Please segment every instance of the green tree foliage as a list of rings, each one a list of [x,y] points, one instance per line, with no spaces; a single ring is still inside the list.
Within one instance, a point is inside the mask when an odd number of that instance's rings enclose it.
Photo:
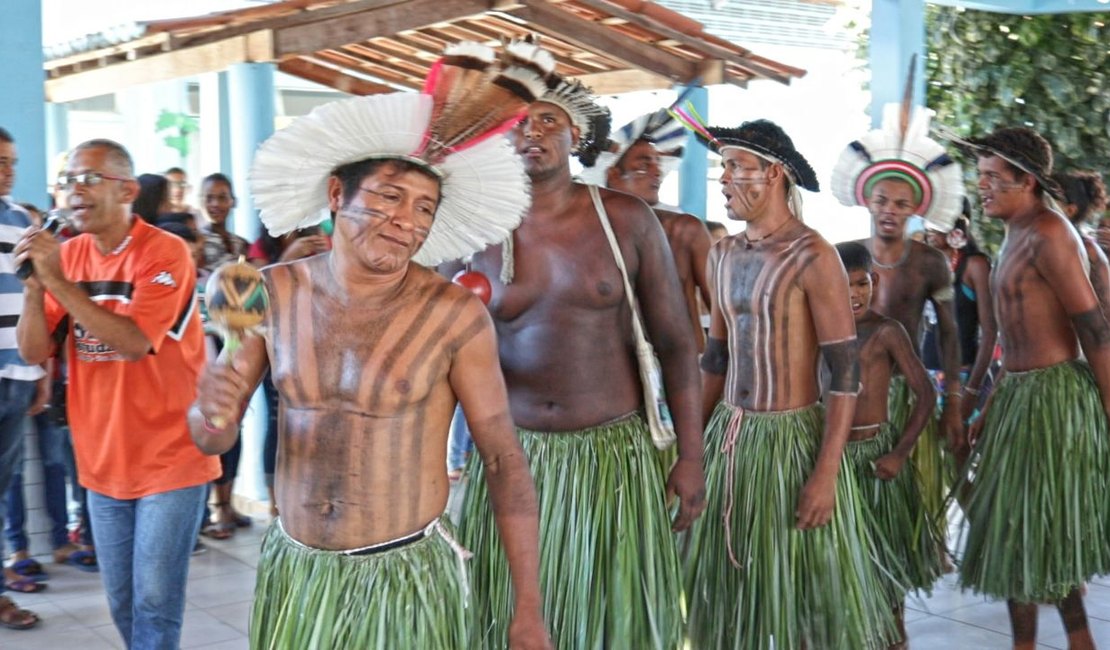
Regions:
[[[1030,126],[1045,136],[1053,144],[1057,170],[1093,169],[1105,174],[1110,170],[1110,13],[1081,13],[1027,16],[990,13],[929,5],[927,9],[927,105],[938,112],[935,121],[962,135],[981,135],[1005,126]],[[1001,238],[1001,224],[978,220],[979,234],[991,250],[996,248]],[[965,160],[970,190],[974,189],[974,160]]]
[[[198,118],[187,114],[172,112],[163,108],[156,122],[156,132],[169,131],[164,137],[164,143],[171,148],[179,152],[182,160],[186,159],[191,148],[192,136],[199,131]]]

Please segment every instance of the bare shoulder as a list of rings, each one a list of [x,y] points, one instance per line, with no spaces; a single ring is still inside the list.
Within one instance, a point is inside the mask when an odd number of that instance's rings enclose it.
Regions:
[[[910,240],[911,250],[911,257],[915,260],[917,264],[931,272],[939,271],[943,274],[947,274],[948,270],[948,261],[944,254],[939,250],[925,243],[914,240]]]
[[[904,326],[898,320],[882,315],[876,314],[879,320],[876,325],[876,330],[877,338],[881,339],[888,347],[890,347],[902,341],[909,342],[909,336]]]
[[[1033,223],[1033,229],[1039,238],[1046,240],[1048,244],[1058,243],[1062,245],[1080,245],[1079,231],[1061,214],[1047,208],[1040,211]]]
[[[619,232],[643,232],[654,223],[658,223],[651,208],[642,200],[632,195],[605,188],[599,188],[603,205],[614,228]],[[584,186],[581,191],[586,191]]]
[[[310,278],[313,274],[310,268],[326,262],[327,254],[283,262],[279,262],[263,267],[261,272],[268,286],[284,286],[296,281]]]

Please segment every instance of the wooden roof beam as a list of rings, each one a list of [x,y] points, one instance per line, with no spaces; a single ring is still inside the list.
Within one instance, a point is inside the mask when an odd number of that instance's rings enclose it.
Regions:
[[[355,43],[378,37],[388,36],[426,26],[484,13],[491,7],[491,0],[412,0],[408,2],[392,4],[350,15],[282,28],[275,30],[275,50],[278,57],[300,55],[335,47],[339,44]]]
[[[104,94],[132,86],[221,70],[238,63],[256,61],[273,61],[272,44],[269,32],[258,32],[204,45],[154,54],[131,61],[120,62],[50,79],[45,82],[46,100],[52,102],[66,102]]]
[[[589,51],[598,52],[627,64],[682,83],[690,82],[697,77],[697,67],[695,63],[669,54],[646,43],[617,34],[611,29],[575,17],[543,0],[525,0],[526,6],[511,13],[532,23],[538,31],[551,34],[560,39],[570,41]]]
[[[346,93],[359,96],[395,92],[396,88],[383,84],[360,78],[329,66],[325,66],[307,58],[297,57],[281,61],[278,65],[279,70],[294,76],[339,90]]]

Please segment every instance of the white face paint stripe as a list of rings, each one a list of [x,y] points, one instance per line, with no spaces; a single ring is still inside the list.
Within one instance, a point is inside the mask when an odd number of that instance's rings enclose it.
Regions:
[[[796,259],[803,250],[799,243],[805,236],[792,241],[787,247],[777,266],[765,283],[769,290],[760,292],[757,299],[761,301],[760,309],[762,328],[765,332],[761,338],[757,336],[757,355],[762,355],[762,375],[757,383],[754,402],[760,410],[769,410],[773,407],[776,396],[773,372],[773,354],[772,343],[776,333],[771,316],[771,306],[780,290],[782,275],[797,270]]]

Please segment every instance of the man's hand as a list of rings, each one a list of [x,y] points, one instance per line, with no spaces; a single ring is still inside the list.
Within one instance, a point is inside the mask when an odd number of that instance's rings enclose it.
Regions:
[[[672,525],[672,531],[680,532],[689,528],[693,522],[704,510],[706,506],[705,500],[706,492],[704,471],[701,460],[685,459],[680,458],[671,470],[666,486],[669,501],[670,495],[677,495],[680,501],[679,511]]]
[[[328,251],[328,238],[323,235],[311,235],[298,238],[290,242],[280,257],[280,261],[291,261],[300,259]]]
[[[896,477],[903,467],[907,457],[897,452],[891,452],[881,457],[875,461],[875,475],[882,480],[889,481]]]
[[[27,416],[34,416],[44,412],[49,403],[51,396],[51,377],[48,375],[36,382],[36,391],[35,396],[27,412]]]
[[[64,280],[64,275],[61,267],[60,244],[52,234],[38,228],[30,228],[25,231],[13,250],[15,267],[28,259],[33,265],[34,273],[22,282],[27,286],[33,288],[40,289],[52,281]]]
[[[517,610],[510,624],[508,632],[508,644],[509,650],[552,650],[553,646],[548,636],[543,619],[537,608],[528,608],[527,612]]]
[[[224,428],[230,423],[239,421],[243,401],[247,398],[250,388],[243,376],[232,367],[221,363],[209,363],[202,374],[198,386],[197,407],[205,419],[220,428]]]
[[[967,444],[966,433],[964,422],[961,418],[960,409],[957,408],[953,400],[950,398],[945,401],[945,405],[942,412],[941,421],[942,430],[946,438],[948,449],[954,453],[961,453]]]
[[[980,395],[968,393],[965,387],[965,393],[961,398],[960,414],[962,422],[966,423],[971,419],[978,405]]]
[[[836,487],[835,476],[830,480],[824,477],[814,475],[804,485],[799,496],[796,515],[797,521],[796,525],[798,529],[803,530],[820,527],[828,524],[831,520],[835,507]]]

